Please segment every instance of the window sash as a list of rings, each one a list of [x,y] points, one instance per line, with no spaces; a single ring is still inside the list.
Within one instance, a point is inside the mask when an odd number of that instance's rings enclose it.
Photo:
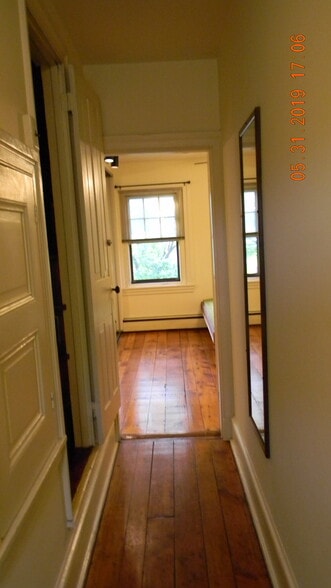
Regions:
[[[146,268],[135,268],[134,261],[135,257],[136,257],[134,252],[135,248],[145,244],[146,242],[129,243],[130,257],[131,282],[135,284],[139,283],[170,282],[179,282],[181,278],[180,273],[180,265],[179,258],[180,254],[178,241],[174,241],[176,245],[172,255],[172,263],[170,267],[160,267],[156,276],[150,269],[148,263]],[[171,269],[175,270],[170,274],[169,270],[175,265],[176,266]],[[175,258],[175,264],[174,263],[174,256]]]
[[[184,233],[182,191],[181,187],[168,189],[125,191],[121,192],[121,211],[122,233],[122,242],[126,242],[130,243],[141,242],[165,241],[183,239]],[[173,200],[174,208],[168,216],[162,210],[166,197],[171,197]],[[154,206],[155,212],[151,211]],[[139,236],[139,225],[141,234]],[[150,225],[150,231],[147,230]],[[153,236],[153,229],[155,236]]]

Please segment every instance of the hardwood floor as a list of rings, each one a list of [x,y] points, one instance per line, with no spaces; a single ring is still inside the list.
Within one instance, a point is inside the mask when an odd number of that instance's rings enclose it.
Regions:
[[[251,325],[249,328],[250,350],[250,358],[251,364],[256,370],[260,375],[263,378],[262,361],[262,347],[261,340],[262,336],[261,331],[261,325]]]
[[[160,331],[121,334],[119,342],[119,365],[121,396],[120,427],[122,437],[210,434],[219,433],[220,426],[219,417],[219,405],[216,382],[215,348],[207,329]]]
[[[210,587],[235,588],[270,588],[272,584],[269,579],[229,443],[218,438],[196,437],[189,438],[122,440],[120,445],[85,588],[205,588]]]

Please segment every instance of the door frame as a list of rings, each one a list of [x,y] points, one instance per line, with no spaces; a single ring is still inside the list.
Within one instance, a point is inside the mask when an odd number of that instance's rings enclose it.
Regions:
[[[67,307],[65,315],[65,325],[69,356],[70,354],[69,371],[70,387],[72,399],[73,415],[76,445],[86,447],[95,445],[95,438],[91,405],[92,397],[89,358],[87,343],[87,330],[81,258],[79,230],[77,224],[77,212],[71,147],[69,131],[66,118],[67,114],[64,100],[66,93],[64,66],[52,66],[43,69],[43,83],[50,152],[54,200],[54,208],[58,241],[61,282],[63,289],[63,297]]]
[[[224,190],[223,185],[222,156],[220,133],[216,132],[193,132],[195,133],[146,135],[142,136],[104,136],[105,153],[127,154],[134,153],[159,153],[169,151],[175,152],[188,151],[206,151],[209,157],[210,193],[210,210],[211,214],[214,274],[215,280],[214,286],[215,338],[216,363],[220,412],[221,434],[223,439],[232,439],[232,419],[234,414],[233,393],[232,347],[231,338],[230,305],[228,269]]]
[[[86,340],[86,321],[79,239],[78,232],[72,157],[69,132],[65,123],[66,87],[64,76],[64,64],[66,59],[63,47],[56,42],[43,12],[34,12],[27,0],[26,25],[27,29],[25,54],[28,60],[33,59],[41,66],[48,140],[49,148],[59,262],[61,288],[67,308],[64,314],[65,332],[70,358],[68,364],[70,389],[74,428],[75,443],[77,447],[89,447],[95,445],[95,438],[91,405],[91,385],[88,352]],[[32,78],[27,77],[27,85],[31,87],[31,100],[33,101]]]

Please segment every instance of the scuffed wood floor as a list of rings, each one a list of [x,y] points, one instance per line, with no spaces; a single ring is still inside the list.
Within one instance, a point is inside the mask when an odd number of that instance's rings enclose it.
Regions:
[[[120,424],[121,436],[126,437],[162,435],[208,434],[219,433],[220,426],[219,417],[219,404],[216,381],[215,347],[206,328],[187,330],[159,331],[122,334],[119,343],[119,366],[121,397]]]
[[[195,437],[189,438],[126,440],[121,442],[90,567],[86,588],[203,588],[211,587],[234,588],[266,588],[271,586],[238,473],[229,443],[218,438]]]

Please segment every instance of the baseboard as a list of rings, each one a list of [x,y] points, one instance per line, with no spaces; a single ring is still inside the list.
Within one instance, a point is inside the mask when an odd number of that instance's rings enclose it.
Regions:
[[[233,437],[231,441],[231,445],[237,465],[245,491],[261,546],[272,582],[274,588],[298,588],[298,585],[271,513],[260,486],[259,481],[237,426],[233,422]]]
[[[122,332],[134,332],[159,330],[188,329],[205,328],[206,326],[202,317],[178,317],[160,318],[154,317],[156,318],[144,319],[125,319],[122,324]]]
[[[118,448],[116,426],[114,425],[108,434],[106,440],[96,451],[95,456],[91,463],[90,470],[77,506],[74,510],[74,519],[72,533],[63,565],[55,588],[83,588],[98,529],[101,516]]]

